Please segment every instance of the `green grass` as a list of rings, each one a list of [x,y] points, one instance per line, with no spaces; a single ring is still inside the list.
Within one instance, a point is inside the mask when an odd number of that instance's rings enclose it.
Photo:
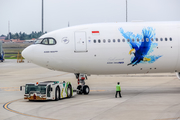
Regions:
[[[3,43],[2,46],[5,53],[5,59],[17,59],[18,51],[19,52],[21,53],[24,49],[25,48],[30,45],[32,44],[28,43]],[[16,53],[17,53],[17,54],[13,54]]]
[[[17,59],[17,57],[5,57],[5,59]]]

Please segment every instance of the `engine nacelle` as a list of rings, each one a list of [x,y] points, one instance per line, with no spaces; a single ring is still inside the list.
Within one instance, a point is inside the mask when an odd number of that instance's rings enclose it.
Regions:
[[[180,72],[176,72],[177,77],[180,81]]]

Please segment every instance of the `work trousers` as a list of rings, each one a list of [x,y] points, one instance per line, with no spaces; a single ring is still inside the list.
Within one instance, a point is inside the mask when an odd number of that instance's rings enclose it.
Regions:
[[[119,93],[119,97],[121,97],[121,91],[116,91],[116,93],[115,97],[117,98],[117,94]]]

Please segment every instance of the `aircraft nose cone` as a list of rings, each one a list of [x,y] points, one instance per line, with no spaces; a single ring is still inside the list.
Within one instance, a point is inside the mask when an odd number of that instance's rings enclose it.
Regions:
[[[32,60],[33,56],[33,46],[29,46],[22,51],[22,55],[25,59],[30,60]]]

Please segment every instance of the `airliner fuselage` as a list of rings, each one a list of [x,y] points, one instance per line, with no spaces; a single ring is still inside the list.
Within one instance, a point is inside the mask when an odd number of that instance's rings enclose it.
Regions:
[[[23,52],[23,56],[27,59],[38,65],[54,70],[69,72],[73,73],[96,74],[120,74],[143,73],[149,73],[172,72],[180,72],[180,41],[180,22],[133,22],[131,23],[106,23],[85,25],[70,27],[54,31],[41,36],[39,40],[34,44],[26,48]],[[46,43],[42,41],[46,39]]]

